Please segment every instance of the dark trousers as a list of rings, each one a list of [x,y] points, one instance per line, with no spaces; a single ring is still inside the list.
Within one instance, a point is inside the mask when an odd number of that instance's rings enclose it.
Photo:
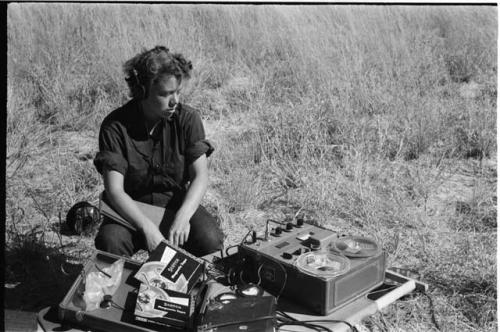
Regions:
[[[190,231],[187,242],[181,247],[197,257],[206,255],[222,249],[223,245],[224,236],[215,218],[203,207],[200,205],[190,220]],[[147,250],[143,234],[138,231],[133,231],[123,225],[113,222],[110,218],[105,218],[95,239],[95,245],[97,249],[122,256],[130,257],[140,249]],[[163,219],[160,225],[160,230],[163,235],[167,239],[169,229],[175,217],[176,210],[166,209]]]

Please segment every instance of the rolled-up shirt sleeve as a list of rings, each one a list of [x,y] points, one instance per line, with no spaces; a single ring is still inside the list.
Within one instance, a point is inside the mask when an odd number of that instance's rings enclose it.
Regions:
[[[186,161],[188,165],[192,164],[194,161],[204,154],[208,157],[212,154],[215,149],[213,144],[205,138],[205,133],[204,128],[201,117],[198,111],[193,111],[187,124],[186,133],[186,148],[185,155]]]
[[[118,132],[111,125],[102,125],[99,135],[99,150],[94,160],[94,164],[98,172],[102,175],[104,171],[114,170],[124,175],[127,173],[128,163],[124,156],[124,150],[123,139]]]
[[[196,142],[186,149],[186,159],[189,165],[190,164],[194,162],[194,161],[204,154],[208,157],[210,156],[215,149],[213,145],[209,140],[204,139]]]

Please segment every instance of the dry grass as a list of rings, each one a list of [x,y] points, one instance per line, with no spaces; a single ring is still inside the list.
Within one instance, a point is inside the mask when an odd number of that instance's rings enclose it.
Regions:
[[[65,4],[31,4],[9,4],[8,18],[7,191],[6,207],[8,283],[20,282],[6,298],[6,307],[36,310],[59,300],[40,294],[30,304],[13,301],[22,293],[33,293],[32,271],[41,262],[57,276],[50,288],[68,281],[55,270],[65,260],[83,261],[92,253],[92,233],[77,237],[61,235],[58,218],[79,200],[95,201],[103,186],[91,160],[97,150],[98,126],[106,114],[129,98],[120,68],[123,62],[142,48],[162,44],[191,58],[196,70],[183,98],[202,111],[208,134],[218,147],[210,162],[212,182],[204,204],[219,217],[227,235],[226,244],[236,244],[250,226],[259,229],[267,218],[283,219],[299,211],[340,232],[375,236],[389,253],[389,264],[419,271],[431,287],[435,313],[443,331],[496,331],[496,185],[497,13],[495,7],[329,6],[265,6]],[[418,294],[397,303],[365,322],[372,330],[407,331],[433,329],[428,298]]]

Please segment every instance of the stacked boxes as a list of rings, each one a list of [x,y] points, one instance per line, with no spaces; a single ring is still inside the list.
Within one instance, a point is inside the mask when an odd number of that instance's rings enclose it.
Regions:
[[[203,264],[195,257],[184,251],[169,245],[165,242],[161,242],[151,254],[147,262],[143,264],[134,276],[141,284],[138,293],[135,310],[135,319],[154,328],[172,326],[181,328],[192,327],[193,322],[197,291],[200,287],[196,287],[200,280],[203,273]]]

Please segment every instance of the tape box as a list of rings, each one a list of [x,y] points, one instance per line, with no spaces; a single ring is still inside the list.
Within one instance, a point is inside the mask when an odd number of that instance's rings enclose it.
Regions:
[[[188,294],[160,288],[144,284],[141,284],[138,293],[134,312],[135,320],[144,324],[154,329],[163,329],[169,327],[175,327],[180,329],[191,328],[194,323],[195,313],[198,301],[198,290],[203,286],[197,286]]]
[[[164,290],[180,292],[185,294],[189,293],[200,279],[203,273],[203,263],[194,256],[179,248],[171,246],[163,240],[151,254],[147,262],[143,264],[137,272],[134,277],[141,282],[149,286],[160,288]]]

